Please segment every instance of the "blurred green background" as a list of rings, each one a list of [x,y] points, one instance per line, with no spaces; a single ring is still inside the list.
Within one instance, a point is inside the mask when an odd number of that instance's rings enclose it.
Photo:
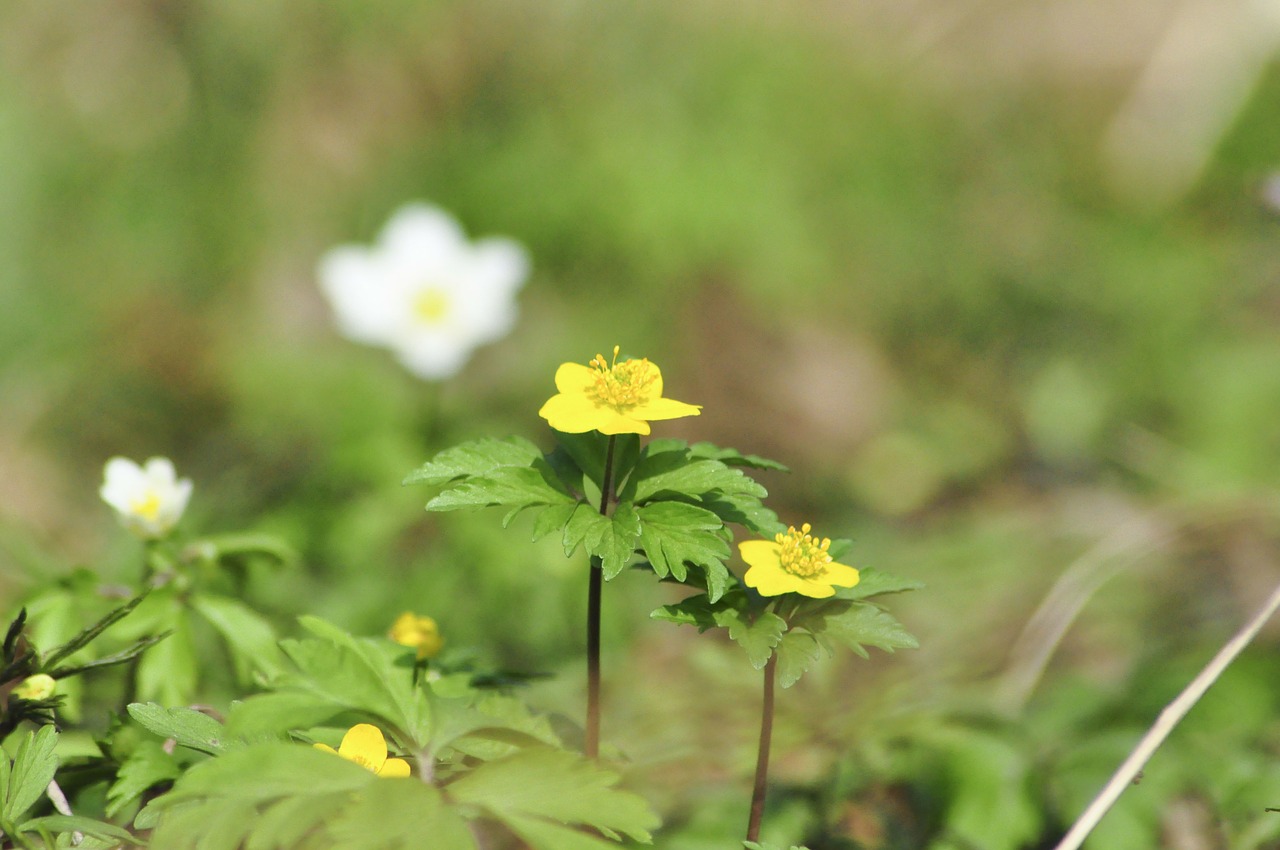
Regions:
[[[841,656],[782,696],[769,838],[824,848],[1050,847],[1148,723],[1276,583],[1280,460],[1280,219],[1260,189],[1280,160],[1280,15],[1262,5],[1066,0],[769,3],[401,2],[6,0],[0,7],[0,599],[7,611],[51,578],[88,565],[107,581],[136,575],[139,550],[96,496],[106,458],[168,455],[196,486],[185,529],[278,533],[302,553],[297,567],[253,572],[247,598],[287,631],[304,611],[376,635],[405,607],[436,617],[449,642],[508,668],[559,674],[527,692],[537,706],[578,716],[586,565],[487,514],[425,515],[426,493],[399,482],[434,451],[471,436],[517,434],[551,445],[538,411],[560,361],[583,361],[617,343],[662,365],[670,396],[704,405],[704,416],[658,426],[657,435],[706,439],[784,461],[794,472],[761,476],[782,519],[856,539],[855,562],[924,580],[927,589],[889,604],[921,641],[921,651],[865,662]],[[670,597],[642,575],[624,575],[606,594],[606,739],[624,743],[635,783],[666,815],[660,847],[721,848],[745,823],[759,684],[738,650],[645,618]],[[534,259],[516,330],[438,388],[416,381],[386,353],[340,339],[314,279],[316,259],[335,243],[371,241],[391,211],[416,198],[450,209],[473,236],[511,235]],[[1275,625],[1154,760],[1093,847],[1280,847],[1280,734]],[[1041,603],[1065,632],[1022,630]]]

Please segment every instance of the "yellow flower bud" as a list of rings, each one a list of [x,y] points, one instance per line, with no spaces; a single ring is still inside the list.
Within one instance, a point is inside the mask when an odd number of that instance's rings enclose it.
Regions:
[[[416,647],[418,659],[427,659],[435,657],[440,651],[445,640],[440,636],[438,626],[432,618],[424,616],[418,616],[411,612],[405,612],[396,619],[388,633],[390,639],[403,646]]]
[[[41,673],[33,675],[27,678],[13,690],[13,695],[19,698],[27,700],[43,700],[52,696],[56,690],[56,681],[49,675]]]

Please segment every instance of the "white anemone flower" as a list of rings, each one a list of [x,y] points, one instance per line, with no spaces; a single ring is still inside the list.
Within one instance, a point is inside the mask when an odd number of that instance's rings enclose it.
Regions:
[[[436,380],[451,377],[460,370],[475,348],[508,334],[516,319],[515,295],[530,271],[527,254],[520,244],[506,238],[487,238],[470,243],[456,221],[441,209],[416,202],[399,209],[385,225],[374,246],[343,245],[330,250],[319,260],[319,283],[334,312],[341,333],[354,341],[391,349],[406,368],[421,379]]]
[[[165,536],[178,522],[186,507],[193,487],[190,479],[178,479],[172,462],[167,458],[153,457],[143,466],[123,457],[114,457],[105,464],[104,482],[100,489],[101,498],[115,510],[120,521],[128,529],[143,538],[157,538]]]

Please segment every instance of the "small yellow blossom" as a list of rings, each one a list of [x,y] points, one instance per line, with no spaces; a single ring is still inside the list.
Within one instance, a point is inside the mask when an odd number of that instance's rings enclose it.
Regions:
[[[381,777],[406,777],[410,775],[410,766],[405,760],[397,758],[388,758],[388,752],[383,733],[376,726],[361,723],[350,728],[344,736],[337,751],[322,743],[313,744],[315,748],[338,755],[367,769]]]
[[[649,422],[699,415],[701,407],[662,397],[663,381],[659,367],[647,359],[616,361],[621,347],[615,345],[612,363],[599,354],[586,366],[576,363],[564,363],[556,370],[555,381],[558,393],[545,403],[538,413],[555,429],[567,433],[582,433],[593,430],[610,435],[633,433],[645,435],[650,433]]]
[[[440,651],[445,641],[440,635],[437,624],[431,617],[418,616],[411,612],[404,612],[396,619],[387,635],[393,641],[403,646],[416,647],[418,659],[427,659],[435,657]]]
[[[765,540],[747,541],[739,544],[740,553],[750,568],[744,576],[745,583],[765,596],[775,596],[792,592],[815,598],[823,598],[833,596],[835,586],[852,587],[859,582],[859,574],[856,568],[834,562],[828,551],[830,539],[818,539],[810,535],[811,526],[805,522],[799,531],[791,526],[787,532],[777,534],[773,541]]]
[[[19,698],[32,701],[48,699],[56,692],[56,682],[51,676],[41,673],[28,677],[12,691],[13,695]]]

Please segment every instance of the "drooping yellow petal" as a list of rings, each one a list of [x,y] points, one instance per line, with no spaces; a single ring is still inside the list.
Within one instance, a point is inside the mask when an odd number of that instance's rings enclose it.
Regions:
[[[648,402],[638,406],[629,413],[636,418],[650,421],[665,420],[700,415],[701,406],[689,404],[672,399],[662,398],[653,398]]]
[[[339,755],[371,770],[376,773],[380,771],[387,759],[387,747],[382,731],[372,724],[358,724],[349,729],[342,741],[338,750]]]
[[[410,776],[410,766],[405,760],[397,758],[388,758],[384,763],[381,769],[377,772],[379,777],[397,778]]]

